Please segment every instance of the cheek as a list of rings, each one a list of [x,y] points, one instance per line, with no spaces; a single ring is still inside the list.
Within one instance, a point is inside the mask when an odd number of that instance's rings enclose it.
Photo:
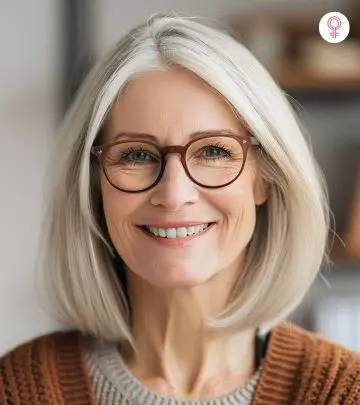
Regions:
[[[251,175],[239,179],[229,186],[212,194],[212,203],[222,213],[222,223],[219,230],[219,243],[226,246],[231,250],[237,251],[238,249],[242,250],[250,240],[254,232],[256,220],[256,209],[253,190],[253,185]]]
[[[255,204],[252,178],[251,173],[244,173],[244,176],[239,179],[229,186],[219,190],[213,194],[213,202],[221,211],[226,219],[238,221],[249,216],[252,216],[252,213],[255,212]]]
[[[113,240],[119,240],[119,235],[128,234],[134,224],[131,222],[134,216],[134,213],[142,203],[141,198],[135,194],[123,193],[111,186],[106,179],[102,179],[101,184],[102,195],[104,212],[108,228],[110,235]]]

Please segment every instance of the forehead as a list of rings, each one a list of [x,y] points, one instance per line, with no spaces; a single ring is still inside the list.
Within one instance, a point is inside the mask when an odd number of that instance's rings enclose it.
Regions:
[[[107,141],[111,140],[114,136],[121,132],[129,132],[148,133],[157,136],[161,141],[184,140],[193,132],[209,130],[228,129],[239,132],[244,128],[226,101],[209,85],[194,74],[184,69],[177,68],[165,71],[149,71],[134,79],[128,83],[116,102],[111,108],[104,125],[104,134]]]

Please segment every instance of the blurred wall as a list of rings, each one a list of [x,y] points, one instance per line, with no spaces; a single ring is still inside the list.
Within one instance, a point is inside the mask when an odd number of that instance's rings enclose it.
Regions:
[[[34,260],[41,216],[42,190],[42,179],[50,145],[58,117],[59,40],[60,22],[58,6],[60,2],[48,0],[27,1],[1,1],[0,24],[0,45],[1,53],[0,72],[0,136],[1,148],[0,171],[0,258],[0,354],[24,340],[56,326],[41,310],[34,291]]]

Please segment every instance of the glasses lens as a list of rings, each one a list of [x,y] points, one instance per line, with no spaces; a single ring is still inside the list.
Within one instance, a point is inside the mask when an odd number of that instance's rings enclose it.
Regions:
[[[220,186],[232,181],[237,177],[243,167],[244,159],[244,154],[240,143],[234,138],[220,136],[201,139],[191,144],[187,152],[186,158],[188,169],[192,177],[199,183],[205,186]]]
[[[142,190],[150,186],[156,181],[161,169],[161,157],[159,152],[154,146],[141,142],[131,142],[131,141],[113,145],[107,150],[104,159],[104,165],[106,173],[111,183],[115,186],[123,190],[134,191]]]

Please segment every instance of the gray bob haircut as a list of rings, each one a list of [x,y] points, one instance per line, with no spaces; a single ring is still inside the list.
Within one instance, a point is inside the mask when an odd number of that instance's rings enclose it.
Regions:
[[[109,110],[128,81],[149,70],[181,67],[191,71],[206,82],[226,100],[234,112],[261,144],[259,155],[259,173],[268,186],[269,194],[267,202],[258,210],[255,231],[247,249],[247,258],[227,307],[206,322],[204,326],[213,330],[232,331],[258,327],[265,331],[286,319],[306,295],[325,262],[329,264],[328,241],[330,214],[326,183],[288,99],[267,71],[248,49],[223,30],[192,18],[173,15],[157,15],[125,35],[110,54],[96,65],[89,74],[65,117],[51,157],[49,175],[46,180],[45,213],[38,256],[41,278],[45,283],[46,303],[50,301],[55,314],[69,326],[105,339],[127,342],[134,347],[130,326],[131,309],[122,273],[121,262],[110,239],[104,218],[100,186],[100,167],[91,155],[90,149],[97,138]]]

